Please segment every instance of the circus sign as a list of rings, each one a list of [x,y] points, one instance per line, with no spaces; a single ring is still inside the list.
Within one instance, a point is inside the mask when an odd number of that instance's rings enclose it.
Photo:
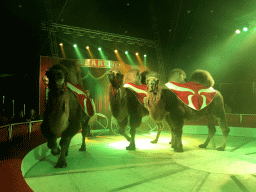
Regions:
[[[81,66],[82,67],[88,67],[105,68],[121,68],[125,67],[125,64],[120,62],[108,60],[92,59],[85,59],[83,60],[77,60],[77,64]]]

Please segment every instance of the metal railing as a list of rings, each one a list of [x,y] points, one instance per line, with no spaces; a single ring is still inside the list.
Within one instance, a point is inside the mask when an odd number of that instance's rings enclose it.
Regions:
[[[13,126],[17,125],[21,125],[28,124],[28,129],[29,137],[30,139],[30,136],[32,128],[32,124],[35,123],[41,122],[44,120],[38,120],[34,121],[30,121],[17,123],[13,123],[1,126],[0,125],[0,129],[8,127],[8,138],[10,142],[12,138]],[[93,125],[96,122],[98,122],[99,125],[104,128],[103,132],[99,133],[101,134],[107,129],[108,125],[108,119],[105,115],[98,113],[96,113],[96,115],[105,119],[106,119],[106,125],[104,125],[96,119],[97,120],[92,123]],[[240,122],[242,125],[243,121],[243,116],[256,116],[256,114],[236,114],[228,113],[225,115],[230,115],[239,116]],[[112,116],[111,121],[111,128],[113,132],[113,133],[117,134],[115,130],[113,129],[113,125],[114,125],[118,124],[116,123]],[[157,128],[155,127],[157,126],[152,127],[149,125],[147,121],[148,119],[145,120],[145,121],[148,125],[149,126],[151,131],[152,131]]]
[[[35,121],[29,121],[25,122],[13,123],[5,125],[0,127],[0,129],[3,128],[8,127],[8,137],[9,141],[11,141],[13,129],[13,126],[17,125],[21,125],[28,124],[28,128],[29,136],[30,139],[30,135],[32,128],[32,123],[42,122],[44,120],[37,120]]]
[[[226,115],[230,115],[239,116],[240,123],[242,124],[243,122],[243,116],[256,116],[256,114],[238,114],[230,113],[226,113]]]
[[[6,125],[0,126],[0,130],[1,128],[5,128],[8,127],[8,140],[11,141],[12,137],[13,130],[13,126],[18,125],[23,125],[28,124],[28,128],[29,138],[30,140],[30,136],[32,128],[32,123],[42,122],[44,120],[38,120],[34,121],[30,121],[15,123],[11,123]],[[106,119],[106,125],[104,125],[99,121],[96,119],[90,126],[96,122],[102,127],[105,129],[99,134],[101,134],[107,129],[108,125],[108,119],[105,115],[98,113],[94,114],[98,117],[98,116],[103,118]]]

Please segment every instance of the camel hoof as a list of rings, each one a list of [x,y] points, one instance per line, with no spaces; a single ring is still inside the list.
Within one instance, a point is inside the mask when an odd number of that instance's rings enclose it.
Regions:
[[[175,148],[174,151],[177,152],[183,152],[183,149],[181,148]]]
[[[202,148],[206,148],[208,146],[204,144],[202,144],[197,147]]]
[[[153,140],[149,143],[156,144],[158,141],[157,140]]]
[[[86,148],[84,147],[82,147],[78,150],[81,151],[86,151]]]
[[[51,150],[51,154],[55,156],[59,155],[61,151],[57,146],[57,150]]]
[[[55,168],[63,168],[67,167],[67,165],[66,161],[58,161],[56,165],[55,164]]]
[[[136,149],[135,145],[130,145],[126,147],[126,150],[135,150]]]
[[[225,151],[225,147],[218,147],[217,150],[220,151]]]

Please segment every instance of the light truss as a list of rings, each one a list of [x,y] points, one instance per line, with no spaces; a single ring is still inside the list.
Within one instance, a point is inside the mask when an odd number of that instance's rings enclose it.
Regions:
[[[44,22],[43,24],[42,22],[42,30],[46,30],[51,32],[54,33],[61,32],[65,34],[74,34],[79,36],[83,36],[91,38],[96,38],[104,40],[117,42],[131,44],[142,46],[145,46],[153,48],[157,48],[157,44],[156,41],[139,38],[128,36],[111,33],[88,29],[76,27],[65,25],[49,22],[48,23]]]

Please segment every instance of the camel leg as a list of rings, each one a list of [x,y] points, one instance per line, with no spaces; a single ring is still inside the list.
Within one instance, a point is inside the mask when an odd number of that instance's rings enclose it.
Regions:
[[[162,126],[162,122],[156,123],[157,125],[157,131],[158,129],[157,135],[155,139],[150,142],[154,144],[157,143],[162,130],[163,124]]]
[[[60,150],[57,145],[57,135],[52,133],[50,128],[47,124],[46,121],[42,123],[41,128],[41,132],[43,135],[47,140],[47,147],[52,150],[51,151],[52,155],[56,156],[60,154]]]
[[[127,125],[128,121],[128,117],[125,118],[125,119],[119,122],[118,121],[119,129],[119,133],[126,138],[127,141],[130,141],[131,140],[131,136],[130,138],[125,132],[125,129]]]
[[[48,139],[47,141],[47,145],[50,150],[51,148],[51,154],[55,156],[59,155],[61,151],[57,145],[57,136],[55,136],[55,138]]]
[[[55,166],[55,168],[63,168],[67,167],[66,158],[65,160],[66,154],[66,153],[68,150],[69,145],[70,143],[71,137],[62,137],[60,141],[61,151],[61,153],[57,163]]]
[[[69,146],[70,146],[71,138],[67,144],[67,149],[65,153],[65,157],[68,156]]]
[[[126,150],[135,150],[136,146],[135,145],[135,140],[136,128],[140,126],[141,124],[142,116],[141,118],[138,114],[137,116],[136,113],[132,113],[134,114],[130,116],[130,125],[131,129],[130,130],[131,138],[129,146],[126,147]]]
[[[197,147],[202,148],[206,148],[208,145],[210,141],[214,135],[216,131],[215,124],[215,120],[213,115],[209,114],[207,115],[206,115],[208,122],[208,136],[205,142]]]
[[[169,126],[171,131],[171,142],[170,140],[169,145],[170,143],[172,148],[176,148],[175,136],[173,126],[171,120],[169,116],[169,115],[168,113],[165,117],[165,119]]]
[[[228,134],[230,132],[230,128],[228,127],[225,115],[221,118],[218,118],[218,122],[221,129],[222,130],[223,138],[222,146],[217,148],[218,151],[224,151],[226,146]]]
[[[171,142],[170,140],[169,144],[172,144],[174,139],[174,137],[173,128],[169,128],[171,129]]]
[[[136,146],[135,148],[135,141],[136,127],[131,127],[130,131],[131,137],[130,143],[129,146],[126,147],[126,150],[135,150]]]
[[[83,123],[82,128],[82,144],[80,149],[78,150],[81,151],[86,151],[85,139],[88,132],[89,127],[88,123],[90,118],[89,118]]]
[[[168,143],[171,144],[171,148],[176,148],[177,146],[176,136],[174,130],[172,126],[171,129],[171,133],[172,137],[170,142]]]
[[[171,125],[173,131],[171,132],[173,133],[172,146],[173,147],[175,152],[183,152],[182,137],[182,129],[184,122],[184,118],[178,115],[174,114],[170,114],[169,116]]]
[[[177,152],[183,152],[182,137],[182,126],[178,126],[175,130],[175,144],[174,151]]]

